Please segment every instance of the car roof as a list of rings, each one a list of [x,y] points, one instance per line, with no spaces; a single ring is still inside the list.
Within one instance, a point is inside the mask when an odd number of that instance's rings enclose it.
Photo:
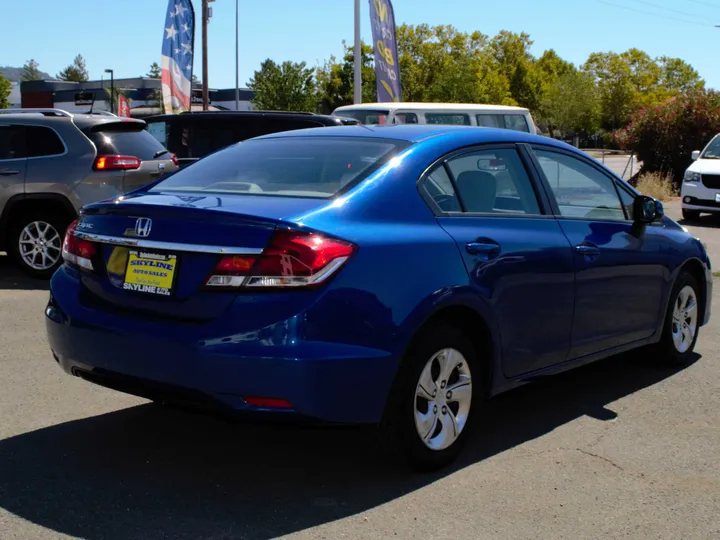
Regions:
[[[332,125],[337,125],[339,120],[338,116],[316,114],[309,112],[281,111],[267,111],[263,110],[241,111],[201,111],[183,112],[178,115],[174,114],[165,114],[155,115],[145,118],[150,122],[170,117],[191,118],[252,118],[264,117],[268,118],[291,119],[309,119]]]
[[[56,116],[44,114],[41,112],[19,112],[0,114],[0,123],[9,123],[10,121],[15,124],[42,124],[51,125],[66,124],[70,123],[76,125],[79,129],[83,129],[94,126],[121,122],[124,123],[135,123],[145,125],[144,121],[139,119],[100,115],[84,114],[69,114],[66,116]]]
[[[542,136],[514,130],[496,128],[469,126],[445,125],[403,124],[399,125],[366,125],[338,126],[330,128],[312,128],[281,132],[262,136],[255,139],[295,137],[333,137],[374,138],[400,140],[412,143],[418,142],[432,138],[442,138],[456,137],[460,140],[466,141],[466,144],[476,144],[496,142],[514,142],[539,143],[577,150],[575,148],[561,141]]]
[[[386,103],[366,103],[343,106],[336,108],[334,113],[345,111],[376,109],[391,110],[403,109],[416,110],[471,110],[484,111],[489,110],[521,112],[528,112],[527,108],[511,106],[484,104],[446,103],[427,103],[405,102],[388,102]]]

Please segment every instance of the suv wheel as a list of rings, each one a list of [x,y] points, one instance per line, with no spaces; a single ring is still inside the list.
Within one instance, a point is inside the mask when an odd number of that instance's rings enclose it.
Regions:
[[[698,211],[682,209],[682,215],[684,220],[689,221],[694,221],[698,220],[700,216],[700,212]]]
[[[48,279],[62,263],[62,246],[64,234],[70,221],[58,213],[42,212],[30,212],[15,219],[9,228],[8,247],[8,253],[19,268],[32,277],[40,279]]]

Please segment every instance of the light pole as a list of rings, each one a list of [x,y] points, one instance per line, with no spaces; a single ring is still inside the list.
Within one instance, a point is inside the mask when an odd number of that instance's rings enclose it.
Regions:
[[[110,112],[114,114],[114,71],[111,69],[105,69],[105,73],[110,73],[111,85],[110,107]]]
[[[208,45],[207,32],[209,16],[209,8],[208,4],[210,0],[202,0],[202,80],[202,110],[207,111],[209,107],[208,78]]]
[[[235,80],[236,84],[235,93],[235,99],[236,111],[240,110],[239,109],[239,9],[238,4],[239,0],[235,0],[236,14],[236,41],[236,52]]]
[[[361,74],[362,62],[361,40],[360,31],[360,0],[355,0],[354,7],[354,103],[359,105],[362,101],[362,72]]]

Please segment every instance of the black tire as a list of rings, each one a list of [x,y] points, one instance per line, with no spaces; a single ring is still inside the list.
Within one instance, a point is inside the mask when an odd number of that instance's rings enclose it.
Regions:
[[[702,316],[701,308],[702,304],[701,297],[701,290],[697,281],[694,276],[684,270],[678,277],[671,293],[661,339],[654,347],[654,357],[661,365],[681,367],[690,364],[695,357],[694,350],[698,338]],[[694,291],[697,304],[696,309],[696,330],[689,347],[681,353],[676,346],[673,339],[673,331],[674,323],[673,318],[674,310],[680,293],[686,286],[690,286]]]
[[[689,221],[694,221],[698,220],[700,216],[700,212],[698,211],[682,209],[682,215],[684,220]]]
[[[62,240],[68,226],[72,220],[60,212],[49,210],[34,210],[29,212],[23,213],[13,219],[8,228],[7,247],[8,254],[12,259],[15,265],[32,278],[41,279],[49,279],[62,263],[62,258],[61,253],[58,253],[58,259],[52,266],[42,269],[34,268],[27,263],[21,254],[19,242],[23,230],[30,224],[34,222],[40,222],[48,224],[58,233],[60,240],[60,247],[62,247]]]
[[[419,471],[433,471],[448,465],[454,461],[460,453],[478,417],[478,413],[486,397],[485,373],[478,361],[477,353],[472,343],[463,332],[445,323],[441,323],[430,328],[424,328],[407,354],[401,366],[389,398],[381,428],[383,442],[394,455],[400,454],[411,467]],[[440,351],[447,348],[455,349],[461,353],[470,371],[472,384],[471,405],[464,427],[457,438],[449,447],[439,450],[430,449],[421,439],[415,425],[416,389],[422,373],[429,360]],[[447,379],[449,387],[451,379]]]

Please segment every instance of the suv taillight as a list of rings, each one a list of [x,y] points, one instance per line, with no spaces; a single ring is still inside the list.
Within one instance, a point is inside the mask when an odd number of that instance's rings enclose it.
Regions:
[[[212,288],[238,288],[242,287],[263,288],[283,288],[316,286],[325,282],[337,272],[356,251],[357,247],[352,243],[308,232],[286,229],[276,229],[267,246],[259,256],[236,255],[226,256],[221,259],[207,281],[206,286]]]
[[[77,238],[74,234],[77,226],[78,220],[74,220],[67,229],[64,240],[62,250],[62,254],[63,258],[66,262],[85,270],[94,270],[92,259],[97,252],[95,244],[89,241]]]
[[[176,167],[177,166],[179,165],[179,164],[177,156],[175,154],[171,154],[171,159]]]
[[[97,157],[93,165],[93,169],[101,171],[108,170],[131,170],[138,169],[141,164],[141,160],[138,158],[133,156],[115,155],[103,155]]]

